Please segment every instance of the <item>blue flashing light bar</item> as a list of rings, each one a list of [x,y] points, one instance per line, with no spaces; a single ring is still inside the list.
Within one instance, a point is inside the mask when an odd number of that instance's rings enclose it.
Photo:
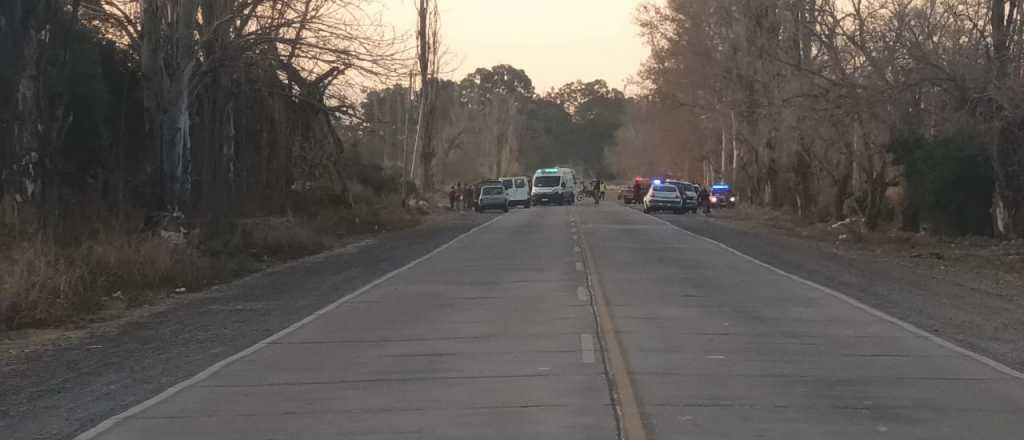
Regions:
[[[730,190],[730,186],[726,184],[714,184],[716,185],[712,185],[712,189],[715,190]]]

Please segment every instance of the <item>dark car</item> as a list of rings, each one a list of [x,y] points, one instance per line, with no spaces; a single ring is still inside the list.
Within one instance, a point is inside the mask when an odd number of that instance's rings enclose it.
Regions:
[[[711,186],[710,198],[709,200],[711,205],[718,208],[730,208],[736,206],[737,198],[728,184],[716,184]]]

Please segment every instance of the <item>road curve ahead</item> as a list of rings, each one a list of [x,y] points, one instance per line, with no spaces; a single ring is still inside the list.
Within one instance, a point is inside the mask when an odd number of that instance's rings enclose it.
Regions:
[[[838,297],[645,214],[611,204],[514,210],[264,343],[211,368],[208,372],[84,434],[81,439],[586,439],[616,439],[621,428],[629,439],[1018,439],[1024,431],[1024,382]]]

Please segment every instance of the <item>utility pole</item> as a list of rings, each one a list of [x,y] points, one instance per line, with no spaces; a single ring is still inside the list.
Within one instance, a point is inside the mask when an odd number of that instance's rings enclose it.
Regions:
[[[408,105],[403,105],[403,110],[404,126],[402,135],[403,141],[402,155],[401,159],[402,175],[400,180],[402,199],[401,203],[404,208],[406,204],[407,188],[405,173],[409,169],[408,158],[408,144],[409,116]],[[411,103],[414,98],[413,92],[414,72],[410,69],[409,76],[407,103]],[[412,180],[412,173],[410,172],[408,179]]]
[[[736,136],[736,127],[735,110],[731,110],[730,114],[732,133],[731,139],[732,141],[732,151],[733,155],[732,162],[732,173],[731,180],[730,184],[735,185],[737,178],[737,170],[738,154]]]

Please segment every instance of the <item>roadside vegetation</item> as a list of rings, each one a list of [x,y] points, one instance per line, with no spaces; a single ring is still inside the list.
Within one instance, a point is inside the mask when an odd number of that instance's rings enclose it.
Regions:
[[[0,0],[0,60],[0,97],[0,330],[80,322],[109,307],[136,307],[177,291],[191,292],[261,268],[270,263],[323,251],[349,235],[408,226],[436,205],[438,192],[457,182],[474,183],[485,177],[531,174],[534,169],[558,164],[576,166],[586,175],[604,177],[628,98],[602,80],[576,81],[539,94],[526,72],[508,64],[478,69],[457,81],[441,78],[446,50],[441,44],[441,18],[436,0],[416,0],[408,12],[419,20],[415,36],[394,34],[370,13],[371,0]]]
[[[618,143],[617,167],[647,175],[669,172],[708,183],[725,181],[734,185],[742,203],[784,211],[806,222],[834,223],[857,217],[866,231],[889,228],[940,235],[977,235],[1011,239],[1024,236],[1024,140],[1020,128],[1024,119],[1021,35],[1022,3],[1008,0],[904,1],[876,0],[666,0],[649,2],[638,9],[637,20],[652,52],[640,75],[644,92],[630,102]]]
[[[357,146],[364,122],[351,92],[360,84],[382,83],[398,77],[411,60],[400,39],[375,22],[358,1],[331,0],[1,0],[0,9],[0,159],[0,330],[76,323],[111,305],[134,307],[176,292],[191,292],[267,266],[274,262],[323,251],[347,236],[413,225],[421,213],[420,192],[400,168],[364,160]]]
[[[334,208],[300,216],[247,218],[226,224],[217,235],[201,241],[194,236],[185,242],[175,242],[152,232],[111,229],[71,243],[61,243],[40,235],[33,238],[4,241],[0,262],[0,330],[87,323],[99,312],[128,309],[154,303],[173,295],[190,294],[290,259],[316,254],[337,246],[347,237],[410,227],[420,222],[422,212],[401,208],[399,198],[395,195],[351,208]]]

